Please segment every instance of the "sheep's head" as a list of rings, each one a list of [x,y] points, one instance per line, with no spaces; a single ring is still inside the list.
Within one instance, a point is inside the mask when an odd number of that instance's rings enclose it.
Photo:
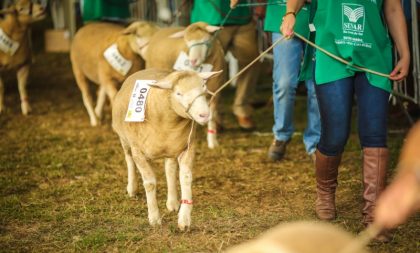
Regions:
[[[40,4],[35,1],[27,0],[17,0],[14,5],[13,5],[9,8],[13,9],[14,7],[14,13],[16,13],[18,19],[21,24],[29,24],[42,19],[46,16],[45,12],[45,8]]]
[[[170,74],[163,79],[152,85],[156,87],[172,90],[171,96],[173,109],[182,117],[191,119],[202,125],[207,123],[210,117],[210,109],[206,98],[207,92],[206,81],[210,78],[222,72],[223,71],[211,72],[204,72],[200,73],[189,71],[177,71]]]
[[[129,41],[131,49],[138,54],[145,58],[145,55],[150,38],[158,31],[159,27],[153,23],[149,22],[141,21],[135,21],[122,31],[123,34],[129,36]]]
[[[184,40],[189,49],[188,55],[191,66],[195,68],[201,65],[205,61],[211,47],[214,42],[213,40],[212,33],[213,33],[220,29],[220,27],[208,25],[207,23],[202,22],[198,22],[190,25],[184,30],[171,35],[170,38],[184,38]]]

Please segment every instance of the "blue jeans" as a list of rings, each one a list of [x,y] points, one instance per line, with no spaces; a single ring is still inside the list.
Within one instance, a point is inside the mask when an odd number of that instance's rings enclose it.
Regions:
[[[296,91],[304,47],[304,43],[300,40],[296,38],[284,41],[275,47],[273,51],[274,55],[273,78],[274,125],[272,130],[274,134],[275,139],[281,141],[287,141],[291,139],[295,129],[293,123],[293,114]],[[320,118],[315,89],[313,80],[309,80],[305,82],[307,90],[307,115],[308,117],[307,126],[304,132],[303,139],[307,153],[312,154],[315,150],[320,137]],[[272,38],[274,42],[283,36],[278,33],[272,33]]]
[[[330,156],[335,156],[342,153],[350,132],[351,124],[352,108],[353,98],[355,93],[358,109],[358,130],[361,147],[386,147],[387,139],[387,122],[389,93],[386,91],[371,85],[368,81],[364,73],[358,72],[355,76],[320,85],[316,85],[316,90],[321,116],[321,137],[318,146],[319,151],[324,154]]]

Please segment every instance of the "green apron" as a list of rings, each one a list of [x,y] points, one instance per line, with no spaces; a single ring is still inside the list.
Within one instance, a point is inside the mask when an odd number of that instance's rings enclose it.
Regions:
[[[286,4],[287,0],[269,0],[268,3],[269,3],[266,10],[266,15],[264,25],[264,30],[269,32],[273,32],[280,33],[279,28],[282,22],[282,18],[286,12]],[[295,31],[305,37],[309,38],[309,29],[308,25],[309,13],[310,4],[306,4],[297,15],[295,27]]]
[[[103,18],[108,18],[125,19],[129,18],[130,14],[129,9],[129,0],[85,0],[83,8],[83,21],[95,21],[100,20]]]
[[[230,1],[226,0],[195,0],[191,14],[191,23],[201,21],[205,22],[211,25],[220,25],[230,9]],[[250,7],[238,7],[233,9],[226,22],[225,25],[242,25],[247,24],[251,21],[252,17],[252,13]]]
[[[348,61],[352,64],[367,68],[384,73],[390,73],[392,70],[392,45],[386,28],[383,20],[382,11],[383,0],[320,0],[318,4],[315,16],[314,22],[316,29],[316,44],[330,52]],[[315,78],[317,84],[322,84],[353,76],[357,70],[338,61],[317,50],[316,53],[316,61]],[[389,92],[391,91],[391,83],[388,78],[380,76],[374,74],[366,73],[369,83],[376,87],[383,89]]]
[[[265,31],[280,33],[279,28],[282,21],[282,18],[286,12],[286,6],[287,0],[269,0],[267,8],[264,27]],[[305,5],[298,14],[296,18],[295,31],[301,35],[309,39],[310,33],[309,28],[309,24],[310,4],[305,4]],[[300,81],[308,80],[312,78],[312,70],[310,62],[311,62],[313,57],[305,57],[308,55],[305,53],[305,55],[299,78]],[[304,51],[309,53],[308,49],[312,50],[306,46],[306,50]]]

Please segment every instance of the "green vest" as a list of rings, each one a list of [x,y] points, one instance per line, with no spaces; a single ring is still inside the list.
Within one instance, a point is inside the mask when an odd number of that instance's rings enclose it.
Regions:
[[[191,23],[201,21],[205,22],[211,25],[220,25],[230,9],[230,1],[226,0],[195,0],[191,14]],[[247,24],[251,21],[252,15],[251,9],[248,7],[238,7],[233,9],[228,18],[225,25],[242,25]]]
[[[129,0],[85,0],[83,8],[83,21],[91,21],[100,20],[103,18],[110,18],[125,19],[129,18],[130,14],[129,9]]]
[[[330,52],[348,61],[352,64],[367,68],[384,73],[390,73],[392,70],[392,46],[382,16],[382,10],[383,0],[319,0],[314,21],[316,29],[316,44]],[[359,70],[341,63],[318,50],[316,52],[316,62],[315,77],[317,84],[321,84],[352,76]],[[375,74],[366,73],[368,80],[372,85],[390,92],[391,90],[391,83],[389,79]]]
[[[286,4],[287,0],[269,0],[266,12],[265,22],[264,27],[265,31],[271,32],[275,32],[280,33],[279,29],[282,21],[282,18],[286,12]],[[306,4],[297,15],[295,27],[295,31],[305,37],[309,38],[309,29],[308,25],[310,4]]]

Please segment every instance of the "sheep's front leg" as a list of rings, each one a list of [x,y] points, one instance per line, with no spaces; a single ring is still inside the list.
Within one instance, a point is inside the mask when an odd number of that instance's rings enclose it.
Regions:
[[[5,107],[4,106],[4,84],[2,79],[0,76],[0,115],[3,112]]]
[[[146,194],[148,210],[148,217],[150,225],[154,226],[161,224],[161,220],[156,198],[156,178],[151,166],[144,155],[136,149],[132,148],[132,155],[135,163],[142,177],[145,190]]]
[[[192,191],[191,187],[192,181],[192,169],[194,161],[195,153],[195,145],[191,145],[190,149],[182,153],[178,158],[180,170],[179,172],[179,176],[181,188],[181,207],[178,216],[178,225],[179,229],[183,231],[191,225],[191,214],[193,201],[192,198]]]
[[[218,95],[216,95],[213,102],[210,106],[211,115],[208,124],[208,128],[207,137],[208,147],[211,149],[215,148],[219,146],[219,144],[217,140],[217,123],[218,113],[217,109],[218,99]]]
[[[131,153],[131,149],[128,143],[127,143],[122,139],[120,139],[124,151],[126,163],[127,165],[128,175],[127,192],[130,197],[135,197],[138,193],[139,189],[138,184],[138,176],[137,176],[135,164]]]
[[[167,208],[170,212],[179,210],[179,205],[180,205],[177,197],[176,176],[176,174],[178,166],[177,160],[172,158],[169,158],[165,159],[165,172],[167,181],[167,185],[168,191],[167,200],[166,204]]]
[[[17,74],[17,78],[19,91],[21,102],[21,107],[22,113],[23,115],[27,115],[31,110],[29,103],[27,92],[27,84],[29,72],[29,65],[25,65],[18,69]]]

